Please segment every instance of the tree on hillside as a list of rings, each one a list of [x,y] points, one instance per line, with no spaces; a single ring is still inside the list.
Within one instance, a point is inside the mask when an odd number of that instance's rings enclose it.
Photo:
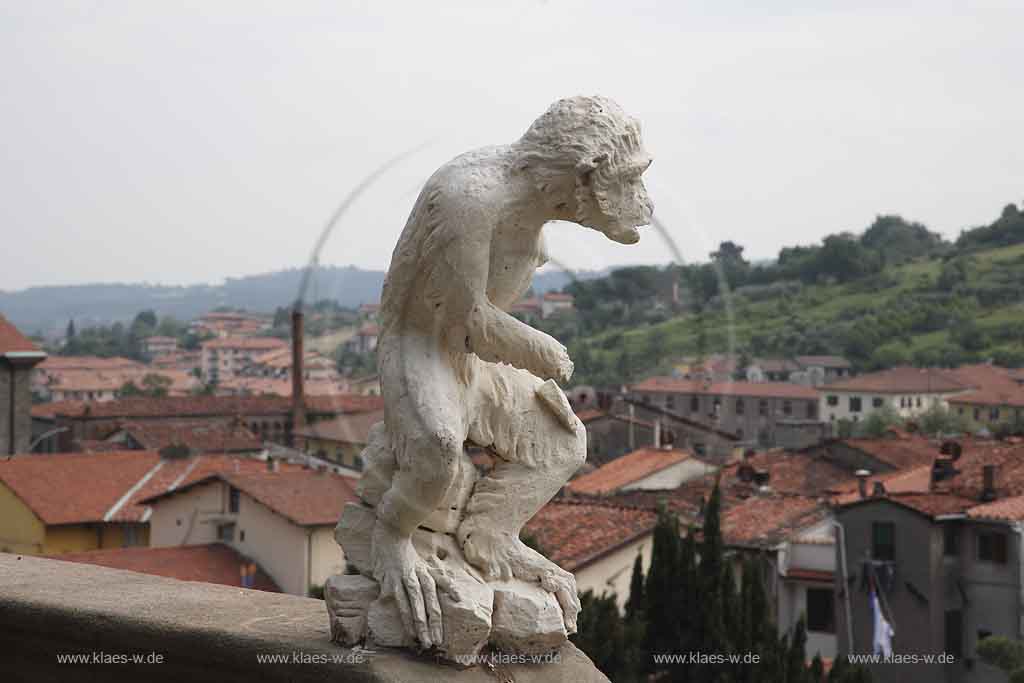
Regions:
[[[935,253],[944,244],[941,235],[931,232],[923,224],[907,221],[897,215],[879,215],[859,239],[863,246],[882,255],[886,264],[893,264]]]
[[[73,319],[70,319],[67,326],[65,336],[66,340],[71,340],[75,338],[76,334],[75,324]]]

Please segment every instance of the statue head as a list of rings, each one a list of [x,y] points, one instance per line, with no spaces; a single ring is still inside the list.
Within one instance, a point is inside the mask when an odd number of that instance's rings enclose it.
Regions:
[[[535,175],[542,189],[554,189],[560,185],[555,180],[571,174],[575,181],[571,199],[575,222],[600,231],[615,242],[631,244],[639,240],[638,226],[649,224],[654,208],[641,177],[651,162],[651,156],[643,149],[639,122],[625,113],[614,101],[600,96],[588,97],[578,96],[557,101],[533,123],[519,143],[525,150],[521,168]]]

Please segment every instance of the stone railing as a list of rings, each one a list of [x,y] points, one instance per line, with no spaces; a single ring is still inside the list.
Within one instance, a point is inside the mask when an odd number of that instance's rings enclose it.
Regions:
[[[0,635],[3,681],[63,682],[79,680],[200,682],[305,681],[409,683],[450,679],[459,683],[495,682],[606,681],[587,658],[571,645],[530,664],[510,663],[497,654],[491,662],[464,669],[394,650],[346,649],[331,643],[326,610],[322,600],[165,578],[81,564],[0,553]]]

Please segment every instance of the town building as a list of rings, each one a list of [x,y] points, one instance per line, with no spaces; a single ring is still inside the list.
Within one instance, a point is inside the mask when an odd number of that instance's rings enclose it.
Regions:
[[[256,337],[226,336],[202,342],[201,369],[202,377],[205,382],[214,384],[238,375],[242,369],[250,365],[255,357],[274,351],[288,350],[288,342],[272,337]]]
[[[593,495],[605,495],[634,490],[662,490],[675,489],[685,482],[709,475],[717,469],[714,465],[698,458],[690,451],[668,447],[662,448],[647,447],[639,449],[614,459],[592,471],[581,475],[570,481],[565,490],[571,493]]]
[[[186,420],[229,425],[239,421],[261,440],[287,446],[292,443],[293,407],[291,398],[275,396],[196,396],[185,398],[131,398],[102,403],[92,403],[75,401],[34,405],[32,409],[33,428],[38,435],[57,429],[65,430],[41,443],[41,451],[71,451],[74,442],[106,440],[126,422],[141,424],[174,422]],[[343,414],[381,409],[381,397],[341,394],[325,396],[305,396],[307,425]]]
[[[574,297],[570,294],[554,292],[545,292],[540,299],[541,313],[541,317],[546,319],[556,315],[571,313],[574,309]]]
[[[345,342],[345,347],[348,351],[356,353],[368,353],[374,351],[377,347],[380,332],[380,328],[378,324],[374,322],[365,322],[351,338]]]
[[[109,448],[121,450],[147,450],[161,452],[173,452],[178,455],[196,455],[204,453],[253,454],[263,451],[262,441],[239,420],[232,422],[214,422],[194,420],[170,420],[157,422],[125,422],[102,442]]]
[[[852,365],[847,359],[837,356],[797,356],[790,358],[754,358],[747,367],[745,374],[748,381],[757,382],[766,381],[789,382],[816,387],[825,385],[852,376]]]
[[[969,439],[937,455],[932,465],[864,484],[837,502],[836,519],[842,527],[849,575],[848,591],[849,619],[845,607],[837,613],[840,652],[872,652],[873,632],[868,586],[876,586],[883,613],[895,630],[894,649],[895,654],[952,655],[954,662],[919,663],[913,670],[915,680],[938,680],[956,683],[976,683],[1007,680],[1004,673],[978,660],[978,643],[990,634],[1020,640],[1024,621],[1024,604],[1021,599],[1022,531],[1024,520],[1024,445]],[[885,683],[906,680],[899,667],[881,664],[871,666],[875,680]]]
[[[384,419],[384,410],[377,410],[362,413],[342,415],[330,420],[321,421],[296,431],[295,436],[303,451],[315,457],[358,471],[362,471],[364,464],[360,455],[369,441],[370,428]]]
[[[299,469],[242,473],[229,471],[216,473],[142,500],[143,504],[152,506],[150,544],[154,547],[180,546],[221,542],[258,563],[284,592],[305,596],[317,592],[330,575],[345,572],[344,556],[332,533],[345,504],[357,501],[353,479],[320,469]]]
[[[657,423],[637,418],[625,413],[619,414],[596,409],[586,409],[577,412],[577,416],[583,424],[587,433],[587,464],[601,466],[637,448],[655,446],[655,432]]]
[[[33,368],[47,357],[36,345],[19,332],[15,326],[0,314],[0,454],[9,455],[28,450],[32,440],[32,424],[30,411],[32,403],[32,378]]]
[[[143,339],[142,344],[143,353],[152,358],[174,353],[178,350],[178,343],[176,338],[164,336],[151,336]]]
[[[784,382],[714,382],[663,377],[652,377],[630,387],[628,396],[646,404],[659,407],[673,415],[677,415],[734,435],[739,442],[765,448],[784,444],[792,449],[811,446],[823,433],[819,426],[818,392],[812,388]]]
[[[224,470],[243,472],[267,469],[267,464],[260,460],[235,456],[207,455],[192,457],[163,457],[155,451],[115,451],[99,453],[72,453],[17,455],[9,459],[0,459],[0,552],[46,555],[149,544],[149,521],[152,510],[140,502],[144,497],[167,491],[214,472]],[[297,466],[280,465],[284,469]]]
[[[941,369],[901,366],[892,369],[860,375],[849,379],[835,382],[822,388],[820,403],[820,413],[827,422],[834,423],[843,420],[858,422],[877,410],[888,407],[904,418],[911,418],[937,407],[945,408],[950,397],[968,390],[971,385],[955,378],[950,372]]]
[[[269,318],[255,314],[239,312],[209,312],[191,323],[190,327],[192,331],[201,336],[211,335],[220,338],[239,336],[256,335],[270,328],[272,322]]]
[[[633,566],[639,554],[645,572],[649,569],[653,532],[657,519],[655,509],[620,504],[613,501],[596,500],[555,499],[543,507],[524,527],[524,534],[535,539],[542,552],[564,569],[574,574],[579,592],[592,591],[595,595],[614,594],[621,609],[629,596],[629,586]]]

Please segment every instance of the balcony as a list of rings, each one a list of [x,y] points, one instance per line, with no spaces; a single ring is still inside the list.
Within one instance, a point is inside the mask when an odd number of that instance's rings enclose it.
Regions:
[[[479,666],[462,670],[402,651],[381,648],[374,651],[342,648],[331,643],[325,606],[321,600],[204,583],[188,582],[82,564],[0,553],[0,642],[4,643],[3,681],[51,682],[78,680],[180,682],[325,682],[367,683],[432,681],[452,677],[463,683],[493,683],[497,680],[514,680],[518,683],[546,683],[565,680],[608,682],[572,644],[560,650],[560,663],[500,666],[493,673]],[[58,662],[69,654],[87,658],[89,663]],[[125,664],[110,660],[126,656]]]

